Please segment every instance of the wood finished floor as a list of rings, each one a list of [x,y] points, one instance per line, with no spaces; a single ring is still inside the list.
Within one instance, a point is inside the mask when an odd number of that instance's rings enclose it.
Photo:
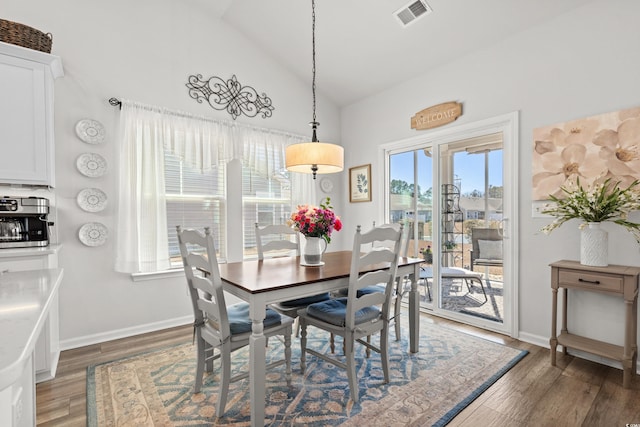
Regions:
[[[454,419],[448,426],[501,426],[624,426],[631,423],[640,423],[640,377],[633,378],[631,390],[621,388],[623,371],[558,353],[557,367],[550,366],[549,350],[466,325],[422,314],[435,323],[447,325],[463,332],[516,348],[528,350],[529,354]],[[103,343],[62,352],[56,379],[37,385],[37,426],[86,426],[86,370],[88,366],[183,342],[191,338],[191,326],[184,326],[161,331]]]

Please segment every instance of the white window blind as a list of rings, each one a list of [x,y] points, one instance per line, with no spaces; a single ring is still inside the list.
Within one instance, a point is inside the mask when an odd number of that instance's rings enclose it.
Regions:
[[[182,266],[175,225],[180,225],[184,228],[193,228],[201,231],[206,227],[210,227],[214,238],[216,250],[219,260],[226,258],[226,245],[227,229],[226,225],[225,180],[224,166],[222,166],[204,171],[194,168],[167,150],[165,154],[165,177],[169,254],[172,268]]]
[[[257,256],[255,232],[255,222],[262,226],[278,224],[285,224],[292,211],[291,184],[288,172],[282,171],[266,176],[257,172],[251,167],[243,166],[242,171],[243,218],[244,258]]]

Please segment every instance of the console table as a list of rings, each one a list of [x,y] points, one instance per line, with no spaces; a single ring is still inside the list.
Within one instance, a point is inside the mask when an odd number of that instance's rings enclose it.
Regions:
[[[552,367],[556,365],[556,349],[558,344],[563,345],[563,353],[567,355],[567,348],[572,348],[622,362],[623,370],[623,387],[629,389],[632,377],[636,374],[638,353],[637,338],[637,304],[639,284],[640,267],[635,267],[616,265],[610,265],[606,267],[595,267],[582,265],[577,261],[562,260],[550,264],[551,268],[552,310],[552,326],[550,342]],[[621,296],[624,300],[626,309],[625,318],[624,345],[620,346],[569,333],[567,326],[567,307],[568,289],[572,289]],[[563,288],[562,321],[561,333],[557,337],[557,296],[559,288]]]

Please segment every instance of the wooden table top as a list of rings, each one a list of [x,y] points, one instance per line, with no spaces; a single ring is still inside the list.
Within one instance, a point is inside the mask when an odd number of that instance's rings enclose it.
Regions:
[[[220,274],[223,280],[233,285],[252,293],[259,293],[292,287],[305,284],[338,279],[347,279],[350,274],[352,251],[339,251],[337,252],[328,252],[323,255],[324,265],[316,267],[304,266],[300,265],[300,257],[288,257],[272,258],[261,261],[256,260],[222,264],[219,265]],[[421,263],[423,259],[400,257],[399,267]]]

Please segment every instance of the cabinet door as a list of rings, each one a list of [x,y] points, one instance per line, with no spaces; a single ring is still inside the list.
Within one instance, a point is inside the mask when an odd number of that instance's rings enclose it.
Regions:
[[[2,99],[0,107],[0,183],[46,185],[53,185],[53,156],[52,113],[48,94],[52,91],[48,67],[40,63],[12,56],[0,55],[0,92]]]

